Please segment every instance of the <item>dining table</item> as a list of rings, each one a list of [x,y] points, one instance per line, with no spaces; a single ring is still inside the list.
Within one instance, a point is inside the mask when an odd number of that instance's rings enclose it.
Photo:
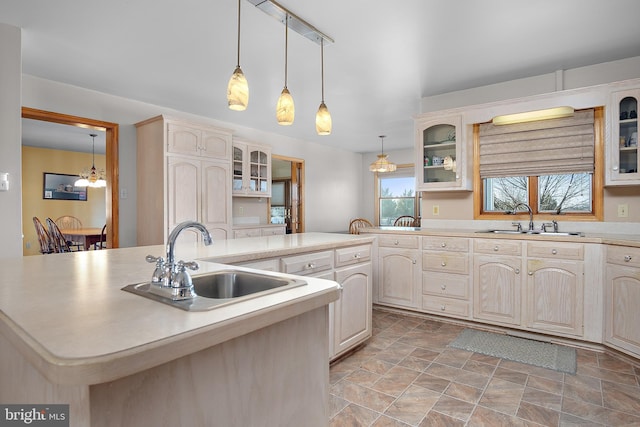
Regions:
[[[61,233],[65,236],[66,239],[77,242],[82,242],[84,250],[89,250],[92,245],[101,241],[102,227],[86,227],[88,228],[64,229],[60,229]]]

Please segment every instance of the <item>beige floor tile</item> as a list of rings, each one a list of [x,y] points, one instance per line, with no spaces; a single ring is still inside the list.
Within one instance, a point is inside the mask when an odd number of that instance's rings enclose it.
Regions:
[[[420,424],[419,427],[462,427],[466,424],[464,421],[456,419],[447,415],[431,410]]]
[[[519,407],[517,415],[520,418],[531,421],[544,426],[555,427],[559,425],[560,412],[545,407],[539,406],[526,402],[522,402]]]
[[[385,415],[395,418],[412,425],[416,425],[423,419],[426,414],[438,401],[440,394],[417,386],[413,386],[408,389],[385,411]]]
[[[375,412],[354,404],[350,404],[341,411],[334,417],[331,419],[330,426],[333,427],[349,427],[368,426],[376,420],[380,416]]]

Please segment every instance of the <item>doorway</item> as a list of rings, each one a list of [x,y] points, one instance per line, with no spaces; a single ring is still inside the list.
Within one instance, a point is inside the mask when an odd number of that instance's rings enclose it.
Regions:
[[[304,216],[304,160],[288,157],[273,154],[272,157],[272,196],[269,200],[269,217],[271,223],[284,223],[286,226],[286,233],[289,234],[301,233],[305,231]]]
[[[118,169],[118,135],[119,125],[115,123],[80,117],[26,107],[22,107],[22,118],[45,121],[55,123],[79,127],[90,130],[105,131],[106,151],[106,175],[107,185],[105,193],[106,219],[106,231],[107,247],[112,248],[119,248],[119,192]]]

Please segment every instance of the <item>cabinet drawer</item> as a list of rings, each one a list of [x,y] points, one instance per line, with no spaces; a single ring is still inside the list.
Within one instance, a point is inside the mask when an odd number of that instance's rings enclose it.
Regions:
[[[468,254],[464,254],[453,252],[429,252],[425,251],[423,254],[423,270],[442,272],[468,274],[469,269]]]
[[[343,248],[338,248],[335,252],[336,266],[342,266],[356,263],[371,260],[371,245],[360,245],[358,246]]]
[[[640,248],[635,248],[619,246],[607,246],[606,251],[606,259],[608,263],[610,263],[632,267],[640,267]]]
[[[259,228],[248,228],[244,229],[240,229],[234,230],[234,238],[239,239],[237,238],[257,237],[261,236],[261,229]]]
[[[468,302],[460,300],[423,295],[422,300],[422,307],[424,310],[445,316],[461,317],[468,318],[470,311],[470,306]]]
[[[281,272],[292,274],[305,275],[333,268],[333,251],[325,251],[320,252],[281,258]]]
[[[378,245],[381,247],[393,247],[397,248],[418,249],[419,247],[419,236],[395,235],[378,235]]]
[[[429,272],[422,272],[422,293],[438,296],[465,299],[469,299],[469,278],[465,275],[457,275]]]
[[[261,229],[261,236],[262,236],[282,235],[286,234],[286,229],[285,225],[280,227],[265,227]]]
[[[527,242],[527,257],[556,258],[578,260],[582,260],[584,257],[584,246],[580,244],[562,243],[536,242]]]
[[[274,258],[270,259],[256,261],[252,261],[236,264],[239,266],[261,270],[267,271],[280,272],[279,268],[280,264],[278,258]]]
[[[423,249],[459,252],[469,252],[469,239],[465,238],[447,237],[440,237],[426,236],[422,238]]]
[[[496,254],[509,255],[522,255],[522,246],[521,242],[509,240],[485,239],[474,239],[474,253]]]

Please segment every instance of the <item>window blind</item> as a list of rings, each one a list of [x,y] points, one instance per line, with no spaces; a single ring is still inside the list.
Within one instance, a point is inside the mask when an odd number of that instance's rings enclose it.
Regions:
[[[491,123],[481,124],[479,128],[479,165],[481,178],[488,178],[512,176],[534,176],[556,174],[583,173],[593,173],[595,144],[594,125],[594,109],[576,111],[572,117],[496,126]]]

